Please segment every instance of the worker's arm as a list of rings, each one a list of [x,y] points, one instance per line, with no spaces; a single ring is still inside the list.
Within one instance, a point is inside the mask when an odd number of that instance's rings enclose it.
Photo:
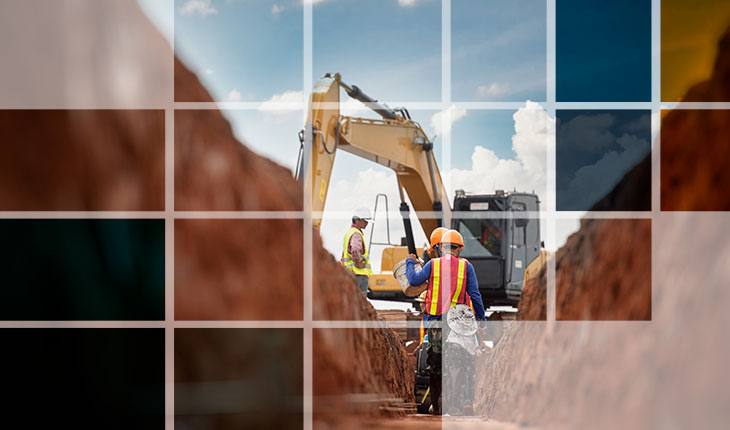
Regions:
[[[430,278],[431,270],[431,260],[418,272],[415,271],[414,260],[409,258],[406,262],[406,276],[408,281],[411,286],[419,286],[425,282]]]
[[[474,268],[470,262],[467,262],[467,293],[471,299],[476,318],[483,321],[485,318],[485,311],[481,295],[479,291],[478,283]]]

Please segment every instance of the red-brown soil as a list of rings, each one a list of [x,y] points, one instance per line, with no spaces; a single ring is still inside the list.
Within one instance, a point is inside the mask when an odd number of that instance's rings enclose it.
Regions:
[[[164,210],[164,110],[0,110],[0,127],[3,131],[3,143],[0,147],[0,210],[7,211],[125,211]]]
[[[302,186],[292,176],[289,170],[264,157],[260,157],[236,140],[230,125],[218,109],[200,110],[175,110],[175,209],[186,211],[215,211],[219,210],[234,211],[248,210],[257,211],[302,211]],[[189,96],[201,101],[213,101],[196,76],[175,58],[175,96],[185,99]]]
[[[303,339],[301,329],[177,328],[174,333],[175,349],[175,428],[245,429],[286,429],[303,428],[302,402],[303,378],[302,357]]]
[[[730,229],[730,220],[726,213],[662,213],[649,220],[584,220],[580,228],[556,254],[556,317],[567,319],[652,319],[648,321],[583,321],[511,322],[493,351],[479,357],[475,411],[495,419],[552,428],[599,429],[693,428],[714,429],[727,428],[729,396],[726,371],[730,342],[724,332],[729,325],[730,286],[730,244],[724,239]],[[662,121],[661,153],[662,161],[662,209],[728,209],[724,162],[728,157],[728,111],[672,111]],[[685,101],[708,98],[706,91],[717,93],[719,99],[727,99],[730,53],[730,38],[726,35],[721,43],[715,74],[711,81],[691,89]],[[630,179],[621,188],[631,190]],[[644,286],[653,283],[650,293]]]
[[[408,355],[403,348],[401,339],[390,329],[323,328],[314,330],[314,349],[313,353],[314,403],[315,419],[327,421],[327,416],[354,413],[373,415],[388,412],[380,407],[403,407],[402,403],[413,403],[414,370]],[[358,396],[366,393],[372,396]],[[357,401],[371,398],[367,401]]]
[[[583,219],[578,233],[571,236],[566,243],[556,254],[556,319],[561,320],[651,320],[651,240],[652,236],[650,219]]]
[[[516,318],[519,320],[533,321],[546,320],[547,316],[547,280],[545,263],[543,264],[537,276],[528,279],[523,288],[521,295]]]
[[[501,340],[491,352],[479,358],[475,411],[494,419],[556,428],[629,429],[660,428],[725,428],[728,417],[726,406],[730,400],[727,390],[726,365],[730,344],[723,332],[730,322],[726,308],[730,302],[730,292],[727,288],[730,272],[725,263],[730,257],[730,245],[717,239],[717,233],[730,230],[730,219],[723,214],[663,214],[653,224],[653,301],[651,321],[510,322]]]
[[[303,316],[303,289],[302,220],[292,219],[176,219],[175,224],[175,318],[179,320],[301,320]]]
[[[302,275],[302,222],[285,222],[274,219],[262,219],[247,227],[235,227],[236,222],[210,221],[208,227],[199,220],[182,222],[185,238],[179,249],[176,239],[176,276],[189,268],[188,263],[177,261],[181,256],[190,256],[194,265],[207,275],[199,276],[191,296],[178,302],[181,293],[176,293],[176,315],[190,315],[195,319],[203,300],[205,315],[212,318],[220,314],[224,320],[234,308],[237,315],[255,315],[254,319],[280,319],[301,318],[303,290]],[[217,110],[178,111],[175,124],[176,210],[302,210],[302,189],[288,170],[252,152],[234,138],[229,124]],[[391,329],[317,329],[313,343],[315,411],[319,417],[353,407],[352,396],[366,393],[412,401],[412,370],[401,341]],[[377,321],[376,312],[357,288],[352,277],[323,247],[319,235],[314,231],[312,312],[315,319]],[[197,78],[180,63],[176,62],[175,87],[177,100],[192,98],[200,100],[204,91]],[[377,408],[354,409],[359,412],[372,413],[381,411]],[[332,398],[343,400],[338,408],[331,408]]]
[[[730,171],[727,167],[727,162],[730,158],[730,110],[683,110],[677,109],[668,112],[662,121],[661,138],[661,209],[668,211],[730,211]],[[718,53],[711,78],[691,88],[682,100],[686,102],[729,101],[730,97],[730,28],[718,43]]]
[[[3,210],[164,210],[164,150],[165,122],[164,111],[110,111],[43,113],[21,112],[1,112],[0,119],[8,144],[0,148],[0,204]],[[304,313],[303,223],[301,219],[207,220],[180,219],[175,220],[175,318],[186,319],[301,319]],[[191,110],[175,110],[174,139],[175,209],[181,211],[302,211],[302,188],[287,169],[257,155],[235,139],[230,125],[217,109]],[[384,394],[411,402],[412,374],[401,340],[389,329],[315,331],[313,350],[317,366],[314,393],[323,396],[362,393]],[[94,94],[106,67],[146,70],[139,60],[162,62],[161,71],[173,69],[173,58],[169,45],[131,2],[111,2],[107,10],[101,2],[89,1],[87,6],[100,14],[82,13],[72,19],[89,41],[105,40],[105,45],[74,51],[73,61],[91,65],[110,58],[100,47],[127,44],[130,52],[156,51],[125,64],[123,59],[96,67],[86,80],[59,80],[60,89]],[[314,232],[313,258],[315,267],[312,311],[316,319],[354,319],[376,322],[377,316],[344,269],[322,246],[318,233]],[[174,84],[176,100],[213,101],[196,76],[174,59]],[[190,348],[178,358],[180,367],[190,372],[186,377],[209,382],[223,374],[216,366],[186,366],[185,361],[211,360],[210,353]],[[65,62],[72,59],[66,45],[69,26],[57,26],[46,48],[56,43]],[[32,16],[40,2],[14,3],[13,13]],[[220,363],[220,366],[247,366],[246,356]],[[160,94],[173,87],[173,82],[157,82]],[[124,31],[105,31],[124,27],[143,33],[144,37]],[[64,17],[66,10],[60,5],[56,11]],[[162,107],[172,106],[172,94],[167,101]],[[139,100],[139,105],[148,106],[149,100]],[[39,66],[53,67],[53,61]],[[29,72],[29,82],[37,75]]]

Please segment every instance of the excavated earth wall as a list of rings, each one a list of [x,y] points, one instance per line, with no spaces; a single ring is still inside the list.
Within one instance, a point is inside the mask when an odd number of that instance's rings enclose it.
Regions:
[[[662,212],[649,219],[632,220],[584,219],[580,228],[556,254],[556,322],[511,321],[495,349],[479,358],[475,410],[496,419],[550,428],[635,429],[726,428],[730,415],[726,409],[730,401],[726,364],[730,355],[730,343],[724,329],[729,326],[730,284],[730,245],[725,238],[730,228],[728,212]],[[700,210],[727,210],[728,181],[727,166],[729,111],[673,111],[667,114],[661,125],[661,209]],[[730,100],[730,38],[727,32],[721,41],[713,78],[690,89],[686,101]],[[631,189],[631,181],[647,176],[645,172],[632,171],[610,197],[624,200]],[[525,291],[525,299],[536,296],[544,284],[536,282]],[[520,312],[530,314],[535,299],[522,302]]]
[[[135,2],[88,2],[72,25],[49,26],[43,39],[56,46],[58,55],[43,57],[29,55],[39,50],[34,40],[12,50],[34,61],[23,81],[32,89],[47,86],[45,72],[71,57],[84,67],[74,71],[73,81],[65,74],[54,81],[63,91],[88,90],[89,99],[53,99],[54,107],[103,104],[127,108],[132,104],[160,106],[152,110],[103,110],[44,112],[15,110],[0,113],[6,140],[26,143],[0,146],[0,210],[166,210],[165,179],[165,135],[174,132],[174,208],[178,211],[302,211],[302,189],[289,170],[256,154],[234,138],[231,126],[218,109],[177,109],[171,123],[164,109],[172,105],[173,69],[175,101],[213,102],[200,80],[173,55],[169,45],[140,12]],[[378,321],[378,316],[342,266],[323,247],[318,232],[312,231],[313,248],[303,251],[304,233],[302,219],[178,219],[174,222],[174,233],[175,320],[302,320],[310,303],[314,319]],[[362,399],[364,394],[395,400],[390,403],[412,402],[412,370],[401,340],[391,329],[377,328],[361,329],[314,329],[313,341],[315,413],[325,415],[334,411],[328,401]],[[141,77],[143,97],[126,103],[137,92],[114,92],[116,81],[107,82],[106,62],[110,61],[103,47],[121,45],[114,69],[149,72]],[[59,2],[47,6],[35,0],[1,7],[11,16],[67,16],[72,2]],[[188,378],[205,381],[222,377],[222,368],[180,364]],[[182,361],[215,363],[215,352],[201,358],[209,349],[190,347],[176,358]],[[311,253],[313,264],[313,291],[304,288],[305,253]],[[71,49],[81,40],[105,42],[85,49]],[[380,414],[383,402],[375,400],[375,408],[364,408],[365,413]],[[24,99],[8,95],[4,105],[12,107]],[[245,360],[231,359],[228,365],[244,365]],[[302,350],[295,361],[301,366]],[[37,104],[51,103],[39,98]],[[303,299],[311,292],[312,301]]]

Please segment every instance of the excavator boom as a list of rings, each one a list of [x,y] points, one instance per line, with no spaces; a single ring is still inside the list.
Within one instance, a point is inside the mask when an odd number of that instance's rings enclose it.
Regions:
[[[426,234],[441,225],[450,225],[451,210],[432,149],[433,145],[419,124],[392,110],[366,95],[357,87],[342,83],[340,75],[327,75],[317,82],[310,98],[308,115],[304,133],[302,157],[298,175],[307,189],[306,195],[311,196],[308,209],[317,214],[324,210],[332,169],[337,151],[342,150],[392,169],[396,173],[401,200],[401,211],[405,200],[403,192],[407,193],[413,208],[419,213],[419,221]],[[340,112],[340,86],[349,94],[380,115],[383,119],[368,119],[342,116]],[[315,215],[313,222],[318,229],[322,218]],[[432,216],[422,216],[431,212]]]

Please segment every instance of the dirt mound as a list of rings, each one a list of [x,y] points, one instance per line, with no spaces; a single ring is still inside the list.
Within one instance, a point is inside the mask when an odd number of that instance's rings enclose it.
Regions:
[[[179,320],[301,320],[303,316],[303,293],[302,220],[196,219],[177,219],[175,223],[175,318]],[[263,249],[282,250],[275,252],[261,251]]]
[[[0,117],[7,142],[18,142],[0,147],[0,204],[3,210],[164,210],[164,142],[165,130],[164,111],[113,110],[105,111],[2,111]],[[175,317],[181,319],[300,319],[303,314],[303,223],[301,219],[207,220],[178,218],[175,222]],[[148,89],[152,100],[169,107],[173,55],[166,41],[143,16],[134,2],[81,2],[87,6],[30,1],[1,6],[5,17],[61,16],[66,24],[53,26],[42,51],[33,45],[12,50],[46,62],[35,63],[22,83],[46,84],[37,72],[55,68],[54,56],[38,57],[34,52],[55,52],[51,42],[55,42],[62,60],[88,66],[81,78],[63,74],[53,81],[60,93],[96,94],[96,87],[104,90],[94,107],[115,95],[133,96],[137,91],[121,91],[127,80],[107,80],[106,71],[161,70]],[[252,152],[234,138],[230,125],[217,109],[193,110],[175,110],[175,210],[302,211],[302,188],[287,169]],[[412,374],[402,343],[389,328],[316,333],[313,352],[322,365],[314,384],[315,394],[381,392],[409,401]],[[313,312],[316,318],[378,320],[375,313],[341,265],[322,246],[318,233],[312,251],[315,264]],[[176,100],[212,100],[195,75],[175,59],[174,87]],[[90,48],[69,52],[69,36],[77,28]],[[110,58],[104,47],[120,46],[132,57]],[[221,372],[200,368],[195,380],[211,381]],[[111,106],[147,105],[150,100],[122,99]],[[193,348],[178,360],[199,360]],[[6,37],[9,44],[24,42],[21,37]],[[145,68],[144,61],[153,62],[155,67]],[[147,84],[147,75],[139,78]]]
[[[567,319],[610,319],[651,317],[651,321],[512,322],[492,352],[479,358],[475,410],[496,419],[557,428],[596,429],[693,428],[718,429],[727,427],[729,397],[725,367],[730,351],[730,342],[723,332],[730,322],[726,309],[730,302],[729,277],[730,244],[722,239],[730,228],[730,220],[726,213],[662,213],[649,220],[584,220],[580,228],[556,254],[556,317]],[[720,165],[727,157],[727,111],[672,111],[662,122],[662,207],[667,208],[706,208],[710,194],[720,203],[728,201],[720,190]],[[686,100],[697,99],[700,91],[727,91],[730,74],[725,70],[730,52],[727,34],[722,42],[714,79],[691,90]],[[668,181],[674,167],[697,180],[693,182]],[[653,278],[653,292],[638,287],[648,281]],[[715,188],[699,189],[701,181]],[[629,179],[623,188],[632,188]],[[644,269],[651,266],[650,276]]]
[[[730,134],[730,110],[671,110],[662,121],[661,140],[661,209],[669,211],[730,211],[730,194],[726,191],[730,185],[730,172],[727,168],[727,161],[730,157],[730,146],[727,141]],[[712,75],[710,79],[691,88],[683,100],[687,102],[730,101],[730,29],[727,30],[718,45],[718,53]]]
[[[651,155],[649,154],[640,162],[629,171],[614,187],[609,193],[591,207],[591,211],[651,211]]]
[[[223,225],[218,221],[186,220],[179,229],[186,229],[186,237],[179,249],[176,242],[176,284],[180,270],[190,270],[190,265],[180,261],[181,257],[190,258],[205,273],[196,280],[196,292],[178,302],[176,293],[176,314],[197,316],[203,300],[208,318],[225,315],[233,308],[240,318],[289,319],[302,317],[302,223],[298,220],[283,226],[281,219],[261,219],[247,226],[230,221]],[[235,140],[229,124],[218,110],[177,111],[175,124],[176,210],[302,210],[302,188],[288,170],[252,152]],[[315,410],[320,416],[337,411],[328,407],[331,396],[348,399],[343,405],[352,406],[349,395],[366,393],[412,401],[412,371],[402,342],[391,329],[317,329],[314,335],[314,395],[325,397],[315,400]],[[360,292],[351,276],[323,247],[319,234],[313,233],[313,315],[315,319],[377,321],[376,312]],[[196,77],[177,60],[175,80],[176,100],[210,100]],[[256,251],[256,243],[267,243],[266,249],[275,249],[273,253]],[[373,413],[381,410],[366,408],[357,412]],[[263,305],[274,302],[271,308]]]
[[[313,361],[314,379],[314,405],[315,419],[320,423],[334,423],[335,415],[359,414],[370,415],[382,413],[391,414],[401,414],[405,412],[380,408],[397,407],[400,402],[413,402],[414,364],[404,348],[403,340],[391,329],[322,328],[314,331]],[[315,233],[313,249],[313,315],[315,320],[343,320],[374,321],[378,320],[377,314],[356,285],[353,279],[323,247],[319,235]]]
[[[547,309],[546,305],[547,295],[547,280],[545,263],[543,264],[537,276],[529,279],[525,284],[517,308],[518,310],[516,319],[520,320],[533,321],[546,320],[547,316]]]
[[[315,419],[328,421],[327,416],[354,413],[359,413],[371,415],[383,413],[402,414],[406,412],[403,403],[414,403],[413,391],[414,375],[411,360],[402,345],[402,341],[390,329],[328,328],[314,330],[314,403]]]
[[[565,245],[556,252],[556,318],[560,320],[647,320],[651,318],[651,219],[582,219],[580,231],[569,238]]]
[[[652,322],[587,322],[510,322],[501,340],[490,354],[479,358],[475,410],[492,418],[554,428],[633,429],[656,428],[725,428],[728,417],[726,406],[730,400],[726,387],[726,359],[730,354],[730,343],[722,333],[730,322],[726,309],[730,302],[730,291],[726,288],[730,275],[725,263],[730,257],[730,244],[716,240],[717,232],[730,229],[730,219],[722,214],[677,214],[662,217],[654,223],[654,297]]]
[[[54,210],[77,211],[89,210],[102,211],[126,210],[131,211],[164,210],[164,111],[140,110],[0,110],[0,122],[6,144],[0,145],[0,211],[37,211]]]
[[[217,109],[200,110],[175,110],[175,210],[194,211],[233,210],[276,211],[302,211],[302,186],[292,176],[289,170],[263,157],[259,156],[237,141],[228,122]],[[201,101],[213,101],[196,76],[175,58],[175,96],[177,100],[192,98]]]

